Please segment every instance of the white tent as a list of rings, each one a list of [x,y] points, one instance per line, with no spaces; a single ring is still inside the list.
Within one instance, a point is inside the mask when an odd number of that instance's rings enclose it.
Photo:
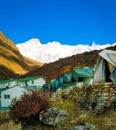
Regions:
[[[97,63],[96,64],[94,73],[93,84],[99,83],[110,82],[116,82],[116,51],[108,50],[105,50],[101,51],[98,55]]]

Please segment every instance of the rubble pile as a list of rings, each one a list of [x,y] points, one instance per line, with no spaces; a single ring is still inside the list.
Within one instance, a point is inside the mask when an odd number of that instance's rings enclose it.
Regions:
[[[111,110],[111,109],[116,110],[116,85],[112,85],[112,84],[105,83],[105,84],[94,86],[93,87],[92,92],[90,96],[91,106],[91,110],[97,114],[100,114],[105,112]]]
[[[67,96],[66,99],[68,99],[68,98],[72,100],[74,100],[72,101],[82,109],[89,109],[90,99],[89,100],[91,92],[92,88],[91,90],[92,86],[84,86],[80,88],[80,87],[77,86],[73,88]]]
[[[70,95],[69,93],[68,98],[72,99],[75,103],[77,103],[80,108],[83,109],[89,110],[94,113],[97,114],[101,114],[112,109],[112,110],[116,111],[116,85],[112,84],[104,83],[106,84],[102,84],[90,86],[84,86],[80,88],[78,87],[74,87],[72,91],[71,89]]]

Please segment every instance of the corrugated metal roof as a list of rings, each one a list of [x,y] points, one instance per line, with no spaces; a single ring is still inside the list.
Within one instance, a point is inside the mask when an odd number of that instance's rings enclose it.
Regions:
[[[92,77],[93,75],[93,68],[86,67],[84,68],[73,68],[73,71],[77,74],[76,77],[81,77],[79,78],[83,77],[81,78],[88,77]]]
[[[5,83],[14,81],[14,79],[11,79],[7,80],[0,80],[0,83]]]
[[[30,77],[17,79],[17,81],[21,82],[33,80],[40,78],[40,76],[35,76],[37,77]]]

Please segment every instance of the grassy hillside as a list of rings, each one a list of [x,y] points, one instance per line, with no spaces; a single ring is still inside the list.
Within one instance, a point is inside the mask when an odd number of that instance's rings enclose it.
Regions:
[[[49,79],[54,79],[58,78],[58,77],[63,75],[65,73],[71,72],[72,70],[72,68],[77,67],[95,67],[93,66],[97,63],[96,62],[98,55],[99,52],[103,50],[101,50],[97,51],[96,49],[95,51],[87,52],[86,52],[82,54],[73,55],[73,56],[61,59],[55,62],[43,65],[41,68],[35,70],[30,72],[23,76],[25,77],[26,76],[30,76],[43,75],[47,78],[45,79],[51,80]],[[107,48],[107,49],[116,50],[116,46],[111,47]]]
[[[25,74],[30,71],[41,66],[42,64],[40,63],[25,57],[21,55],[21,54],[15,44],[5,36],[4,36],[2,32],[0,32],[0,79],[4,79],[15,78],[19,77],[21,75]]]

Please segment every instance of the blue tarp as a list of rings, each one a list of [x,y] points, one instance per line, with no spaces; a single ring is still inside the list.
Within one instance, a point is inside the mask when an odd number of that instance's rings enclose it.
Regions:
[[[59,85],[62,85],[64,81],[64,78],[63,77],[59,77],[58,79],[59,81]]]
[[[71,83],[72,79],[72,74],[70,73],[66,73],[68,74],[64,74],[64,82],[67,83]]]
[[[56,88],[55,84],[51,84],[50,87],[50,92],[56,92]]]
[[[56,80],[55,79],[54,84],[56,87],[57,89],[59,85],[59,82],[60,81]]]
[[[44,92],[48,92],[48,85],[46,84],[45,83],[42,87]]]

